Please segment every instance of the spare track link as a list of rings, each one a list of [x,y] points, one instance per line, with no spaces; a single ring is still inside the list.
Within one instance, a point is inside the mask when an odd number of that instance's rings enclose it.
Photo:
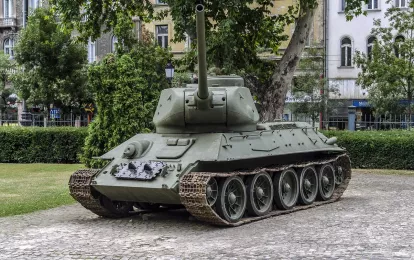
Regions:
[[[299,164],[279,166],[274,168],[261,168],[248,172],[210,173],[212,172],[194,172],[184,175],[180,183],[180,195],[182,203],[193,216],[202,221],[210,223],[214,225],[227,226],[239,226],[251,222],[279,215],[291,213],[297,211],[302,210],[337,201],[346,189],[351,178],[350,160],[347,154],[343,154],[336,157],[320,161],[304,162]],[[289,168],[300,168],[312,165],[321,165],[326,163],[332,163],[342,167],[342,171],[344,178],[343,182],[338,186],[336,186],[333,196],[328,201],[316,201],[310,205],[299,205],[289,210],[274,210],[263,216],[255,217],[246,217],[235,223],[231,223],[223,219],[215,212],[213,208],[208,205],[206,195],[206,186],[211,177],[223,177],[251,175],[264,171],[269,172],[279,172]]]
[[[101,205],[100,199],[100,195],[96,195],[94,196],[92,188],[90,184],[94,175],[98,173],[101,170],[93,169],[88,169],[84,170],[79,170],[72,174],[69,181],[69,185],[70,195],[81,204],[85,208],[102,217],[115,218],[120,217],[117,215],[110,211]]]

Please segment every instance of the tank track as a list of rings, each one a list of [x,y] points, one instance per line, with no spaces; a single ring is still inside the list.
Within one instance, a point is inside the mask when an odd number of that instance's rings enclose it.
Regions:
[[[101,171],[98,169],[82,169],[84,170],[79,170],[72,174],[69,181],[69,185],[70,195],[82,205],[82,206],[96,214],[103,217],[114,218],[118,218],[121,216],[113,212],[102,206],[99,194],[95,193],[93,189],[90,184],[94,175]]]
[[[272,168],[259,168],[253,171],[247,172],[211,173],[213,172],[194,172],[184,175],[180,183],[180,189],[179,193],[181,198],[181,202],[194,217],[202,221],[221,226],[237,226],[267,218],[310,208],[333,202],[338,201],[346,189],[351,178],[350,160],[347,154],[341,154],[341,155],[324,159],[320,161],[302,162],[298,164],[286,165],[279,166]],[[310,205],[299,205],[289,210],[276,210],[270,211],[267,215],[256,217],[249,217],[243,218],[239,221],[234,223],[229,222],[220,217],[208,203],[206,196],[206,190],[207,184],[212,177],[223,177],[252,175],[264,171],[271,173],[280,172],[289,168],[300,168],[315,165],[321,165],[327,163],[331,163],[335,166],[341,166],[342,168],[343,180],[341,184],[336,186],[332,197],[326,201],[316,201]]]

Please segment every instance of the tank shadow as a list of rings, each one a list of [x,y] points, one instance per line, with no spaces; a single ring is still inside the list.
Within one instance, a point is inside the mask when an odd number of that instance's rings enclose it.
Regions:
[[[132,223],[137,225],[141,224],[150,225],[159,225],[164,228],[168,228],[170,226],[175,229],[179,229],[184,227],[187,229],[198,229],[198,231],[201,227],[204,231],[209,230],[216,230],[222,228],[215,226],[203,222],[196,219],[189,213],[184,209],[161,209],[161,210],[149,212],[148,211],[134,212],[131,216],[123,218],[117,219],[113,219],[96,216],[95,218],[83,219],[76,220],[77,223],[83,224],[92,223],[96,224],[99,223],[101,224],[107,222],[109,223],[114,221],[118,224],[123,223],[127,224],[132,222]]]

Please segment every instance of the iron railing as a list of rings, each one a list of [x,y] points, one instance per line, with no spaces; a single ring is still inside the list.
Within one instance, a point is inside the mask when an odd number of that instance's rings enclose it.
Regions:
[[[0,126],[26,126],[49,127],[84,127],[88,126],[89,122],[85,116],[67,115],[63,115],[61,119],[45,119],[44,115],[40,114],[29,114],[25,115],[24,119],[18,117],[17,113],[5,113],[0,120]]]

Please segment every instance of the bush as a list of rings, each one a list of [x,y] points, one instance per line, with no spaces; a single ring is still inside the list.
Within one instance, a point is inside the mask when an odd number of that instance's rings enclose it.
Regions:
[[[89,126],[89,133],[86,139],[84,149],[81,158],[82,162],[89,167],[98,168],[102,167],[104,162],[92,159],[93,157],[102,155],[127,140],[131,137],[138,133],[151,132],[154,128],[152,121],[153,117],[161,91],[169,85],[165,77],[165,66],[170,58],[170,53],[165,49],[159,47],[152,42],[139,42],[129,53],[121,54],[109,54],[100,62],[90,67],[88,73],[88,83],[91,89],[96,93],[95,100],[98,112],[94,120]]]
[[[365,168],[388,169],[414,169],[414,133],[409,131],[397,131],[360,131],[356,132],[340,131],[323,131],[324,134],[329,137],[336,136],[338,139],[338,145],[346,148],[350,155],[353,168]]]
[[[87,128],[73,128],[55,127],[57,128],[15,127],[11,128],[7,127],[0,127],[0,163],[79,163],[78,153],[81,153],[87,134]]]

